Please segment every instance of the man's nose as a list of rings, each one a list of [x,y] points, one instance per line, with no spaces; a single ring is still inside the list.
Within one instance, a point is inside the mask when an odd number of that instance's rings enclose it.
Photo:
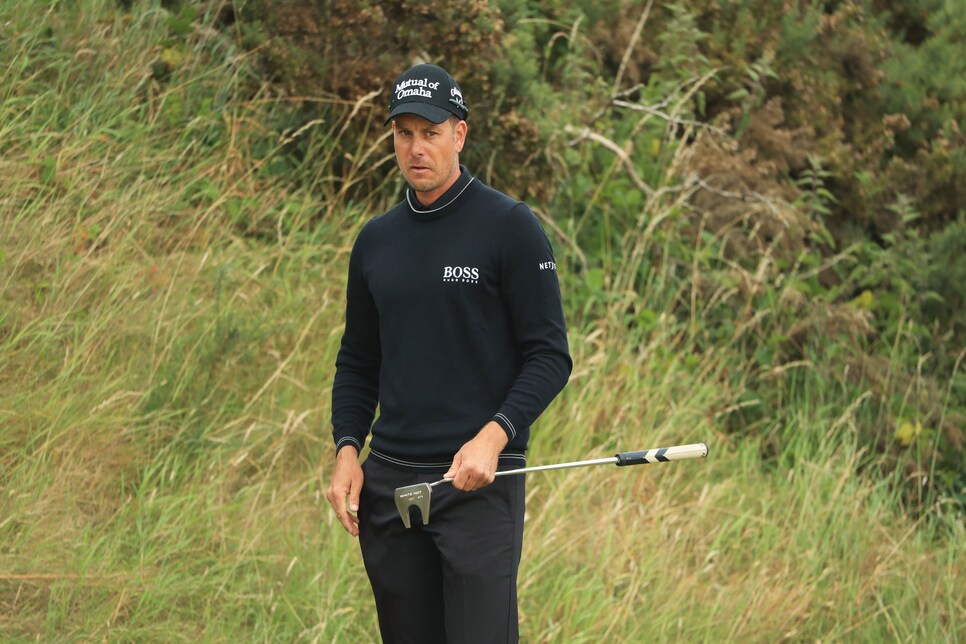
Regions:
[[[412,139],[412,143],[410,151],[413,156],[421,157],[424,153],[424,141],[418,136],[414,136]]]

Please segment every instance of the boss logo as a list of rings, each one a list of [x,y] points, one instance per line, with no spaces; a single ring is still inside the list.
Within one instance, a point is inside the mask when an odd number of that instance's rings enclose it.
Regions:
[[[477,283],[479,279],[479,270],[477,267],[457,266],[446,266],[443,270],[443,282],[450,282]]]

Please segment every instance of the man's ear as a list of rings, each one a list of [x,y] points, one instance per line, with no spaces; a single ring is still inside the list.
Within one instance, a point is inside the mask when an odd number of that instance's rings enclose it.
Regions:
[[[468,128],[466,121],[460,120],[454,125],[455,145],[457,153],[461,152],[464,145]]]

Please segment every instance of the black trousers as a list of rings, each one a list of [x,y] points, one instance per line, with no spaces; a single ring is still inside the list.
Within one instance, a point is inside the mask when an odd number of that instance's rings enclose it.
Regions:
[[[472,492],[460,492],[447,483],[433,488],[429,521],[424,527],[415,519],[412,528],[406,529],[393,501],[396,487],[438,480],[441,474],[400,471],[371,456],[363,463],[364,479],[359,512],[361,550],[374,595],[382,638],[386,644],[406,643],[423,644],[492,644],[518,641],[517,575],[522,549],[525,497],[525,475],[498,477],[493,484]],[[501,464],[500,469],[515,469],[520,464]]]

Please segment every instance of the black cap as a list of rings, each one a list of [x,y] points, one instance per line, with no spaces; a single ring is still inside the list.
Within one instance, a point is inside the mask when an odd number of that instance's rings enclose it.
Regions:
[[[400,74],[393,84],[389,115],[385,122],[387,124],[395,117],[402,114],[415,114],[435,123],[441,123],[453,115],[464,121],[468,116],[468,110],[459,87],[455,80],[443,69],[435,65],[427,64],[419,64]]]

